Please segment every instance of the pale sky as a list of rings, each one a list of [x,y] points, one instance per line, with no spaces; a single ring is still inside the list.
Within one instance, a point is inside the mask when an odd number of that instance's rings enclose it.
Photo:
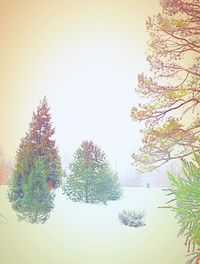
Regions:
[[[0,15],[0,117],[1,124],[0,135],[0,144],[3,148],[8,158],[14,158],[21,139],[25,134],[32,116],[32,112],[36,110],[40,100],[46,95],[50,108],[53,124],[56,129],[55,139],[61,155],[65,163],[71,160],[73,153],[84,139],[91,139],[105,151],[112,166],[117,168],[121,176],[133,169],[131,165],[131,154],[140,147],[139,126],[132,122],[130,115],[131,107],[139,102],[133,91],[137,84],[137,75],[144,71],[148,71],[148,65],[145,60],[147,48],[148,35],[145,28],[145,21],[148,17],[158,13],[159,0],[125,0],[121,1],[107,0],[57,0],[53,1],[47,0],[1,0]]]

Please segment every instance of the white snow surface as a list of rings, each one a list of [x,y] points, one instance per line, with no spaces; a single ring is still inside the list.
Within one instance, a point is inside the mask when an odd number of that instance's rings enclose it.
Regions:
[[[1,250],[0,263],[5,264],[114,264],[183,264],[186,260],[185,255],[186,251],[183,238],[177,238],[179,228],[173,212],[157,207],[165,205],[167,199],[165,193],[160,189],[132,188],[134,187],[123,188],[123,196],[121,200],[109,202],[107,205],[95,204],[76,203],[69,200],[63,195],[61,189],[56,190],[55,207],[50,216],[49,220],[44,224],[32,224],[24,222],[18,222],[15,211],[12,210],[7,198],[7,186],[0,186],[0,212],[5,215],[8,219],[6,223],[0,225],[0,240]],[[118,213],[125,209],[130,210],[145,211],[145,226],[137,228],[124,226],[120,222],[118,218]]]

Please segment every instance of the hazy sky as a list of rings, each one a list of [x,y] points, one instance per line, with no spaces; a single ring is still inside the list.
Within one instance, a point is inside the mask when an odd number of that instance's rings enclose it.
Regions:
[[[145,27],[145,20],[158,12],[159,0],[125,0],[119,1],[115,0],[54,0],[0,0],[0,119],[1,123],[0,136],[0,143],[9,159],[14,157],[21,138],[25,135],[34,110],[36,110],[40,100],[46,95],[51,109],[53,124],[56,128],[56,141],[63,159],[68,162],[83,139],[92,139],[104,150],[113,166],[117,166],[118,171],[123,175],[130,171],[131,155],[139,146],[139,126],[133,123],[130,117],[131,107],[139,102],[134,93],[134,88],[137,84],[137,74],[149,68],[145,60],[148,36]]]

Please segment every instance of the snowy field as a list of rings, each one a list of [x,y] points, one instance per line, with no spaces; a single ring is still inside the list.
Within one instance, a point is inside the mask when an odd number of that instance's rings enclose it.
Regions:
[[[25,222],[18,222],[15,213],[11,208],[7,198],[7,186],[0,186],[0,212],[4,214],[7,218],[7,223],[0,225],[0,263],[3,264],[184,264],[186,260],[184,242],[183,238],[177,238],[178,226],[173,213],[166,209],[159,209],[158,206],[164,205],[166,200],[165,193],[160,189],[130,188],[123,188],[124,193],[123,198],[119,201],[111,202],[106,205],[93,205],[81,203],[74,203],[64,197],[59,189],[56,193],[55,206],[48,221],[44,224],[37,224],[33,225]],[[145,210],[146,214],[145,220],[146,226],[138,228],[133,228],[122,225],[118,219],[118,213],[124,209],[128,209]]]

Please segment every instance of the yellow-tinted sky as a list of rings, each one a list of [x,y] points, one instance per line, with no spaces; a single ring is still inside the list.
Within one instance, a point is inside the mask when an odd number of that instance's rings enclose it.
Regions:
[[[24,136],[32,116],[32,112],[36,109],[41,98],[46,95],[51,108],[52,120],[56,130],[56,141],[63,159],[67,161],[71,159],[72,154],[83,139],[93,139],[107,153],[112,164],[117,164],[117,169],[123,174],[130,170],[131,154],[139,145],[138,128],[130,119],[131,106],[137,101],[133,90],[137,83],[137,74],[148,68],[145,59],[146,43],[148,36],[145,31],[145,21],[147,17],[157,13],[159,5],[158,0],[125,0],[121,1],[113,0],[28,0],[0,0],[0,119],[1,123],[0,134],[0,144],[9,158],[13,158],[20,142],[20,138]]]

